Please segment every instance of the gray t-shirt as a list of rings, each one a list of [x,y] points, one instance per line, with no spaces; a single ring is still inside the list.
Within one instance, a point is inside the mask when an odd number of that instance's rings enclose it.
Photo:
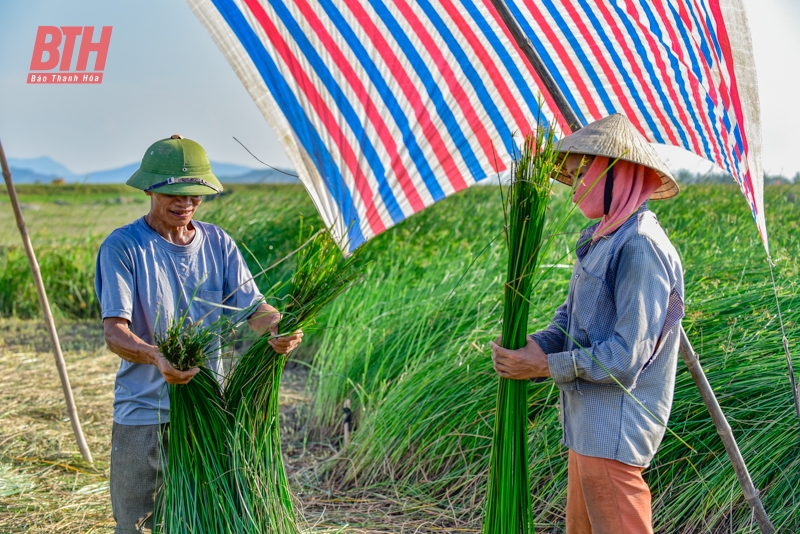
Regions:
[[[249,309],[263,299],[233,239],[217,226],[197,221],[192,222],[196,232],[193,242],[184,246],[170,243],[156,232],[142,218],[111,233],[101,246],[97,258],[95,288],[101,304],[102,318],[119,317],[129,321],[132,332],[147,343],[154,344],[154,332],[162,332],[175,316],[184,312],[189,304],[189,316],[194,322],[205,316],[204,324],[209,325],[222,316],[223,309],[191,299],[196,290],[196,298],[219,304],[233,292],[223,305],[241,309]],[[167,384],[156,365],[137,364],[122,360],[115,382],[114,421],[124,425],[142,425],[169,422],[169,401]],[[214,370],[220,350],[208,363]],[[237,314],[226,309],[225,314]]]

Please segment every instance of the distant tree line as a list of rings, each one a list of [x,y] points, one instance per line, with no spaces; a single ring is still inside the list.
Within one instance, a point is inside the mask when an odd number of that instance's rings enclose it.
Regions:
[[[678,182],[686,184],[729,184],[736,182],[730,174],[719,172],[709,172],[705,173],[693,172],[685,169],[681,169],[673,174]],[[800,171],[792,177],[787,177],[780,174],[774,175],[764,174],[764,185],[788,185],[796,182],[800,182]]]

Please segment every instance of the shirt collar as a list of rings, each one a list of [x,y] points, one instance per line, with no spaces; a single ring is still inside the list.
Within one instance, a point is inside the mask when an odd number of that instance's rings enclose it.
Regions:
[[[579,259],[583,258],[590,248],[592,243],[592,236],[600,223],[599,221],[598,221],[583,230],[576,244],[576,253]],[[615,230],[606,235],[603,236],[599,239],[606,239],[635,223],[632,221],[638,221],[638,216],[642,213],[649,210],[647,201],[645,201],[626,221]]]

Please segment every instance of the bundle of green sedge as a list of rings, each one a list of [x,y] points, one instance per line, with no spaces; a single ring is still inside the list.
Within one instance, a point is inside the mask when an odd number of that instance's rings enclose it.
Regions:
[[[277,353],[268,342],[274,337],[269,331],[258,338],[231,371],[222,390],[215,374],[208,368],[206,359],[233,325],[219,322],[209,327],[189,321],[188,312],[179,316],[156,341],[165,358],[177,369],[186,370],[196,367],[201,369],[188,384],[169,386],[170,406],[169,442],[163,485],[157,503],[155,532],[227,534],[256,533],[300,533],[281,456],[278,395],[281,373],[288,357]],[[313,235],[296,253],[297,266],[286,287],[274,286],[269,293],[285,293],[278,306],[282,316],[278,336],[310,328],[319,310],[356,281],[355,254],[345,259],[329,234],[321,231]]]
[[[208,367],[207,356],[218,346],[221,329],[218,325],[204,327],[201,322],[194,323],[188,318],[188,309],[169,325],[166,331],[155,336],[155,340],[164,357],[177,369],[183,371],[198,367],[199,371],[187,385],[169,385],[170,421],[163,487],[157,503],[155,531],[174,533],[189,532],[227,533],[240,531],[241,523],[237,496],[229,472],[230,461],[228,452],[229,418],[221,389],[215,373]]]
[[[551,176],[558,163],[558,154],[555,149],[552,129],[541,127],[538,132],[525,138],[522,150],[512,167],[512,181],[507,194],[505,210],[508,253],[507,282],[504,287],[504,306],[502,336],[502,346],[517,350],[525,346],[529,311],[529,300],[541,253],[546,209],[551,190]],[[528,426],[528,381],[499,378],[496,414],[483,526],[484,534],[515,534],[533,532],[532,513],[528,474],[527,434]]]
[[[278,354],[269,343],[272,336],[268,331],[256,341],[233,368],[225,385],[227,406],[232,416],[230,452],[232,465],[231,470],[240,499],[242,514],[249,524],[243,532],[296,533],[300,531],[281,456],[279,413],[279,390],[281,374],[287,359],[286,355]],[[280,336],[311,327],[318,312],[356,281],[355,254],[345,259],[328,232],[318,232],[298,251],[296,267],[287,288],[285,297],[276,305],[282,316],[278,328]]]

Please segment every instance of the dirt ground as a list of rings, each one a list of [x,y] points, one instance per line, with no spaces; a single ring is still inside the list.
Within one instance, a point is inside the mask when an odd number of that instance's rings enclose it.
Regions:
[[[93,467],[82,460],[74,440],[46,331],[39,321],[0,320],[0,533],[111,533],[113,529],[108,484],[114,377],[119,359],[105,348],[99,322],[59,324],[59,333],[73,390],[87,441],[94,458]],[[290,364],[284,374],[281,386],[283,446],[286,468],[309,532],[475,532],[478,525],[461,523],[453,512],[429,502],[400,497],[394,488],[340,491],[322,475],[322,465],[337,453],[338,441],[311,442],[303,426],[303,413],[308,401],[306,390],[307,372],[304,366]]]

